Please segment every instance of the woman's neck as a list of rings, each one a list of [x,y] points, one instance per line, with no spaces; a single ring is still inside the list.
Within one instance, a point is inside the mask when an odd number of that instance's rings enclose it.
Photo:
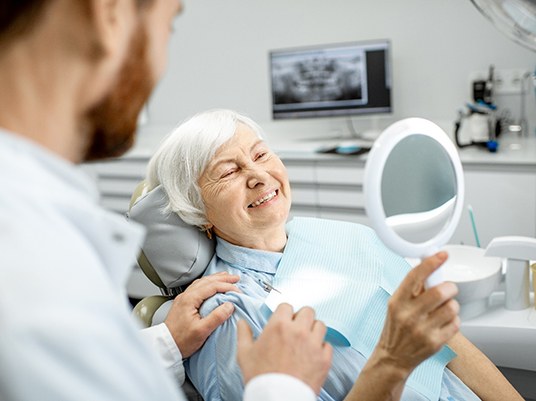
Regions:
[[[215,229],[215,234],[221,238],[232,244],[253,249],[256,249],[275,252],[282,252],[285,247],[287,240],[286,232],[284,226],[274,230],[261,230],[253,235],[249,234],[243,236],[231,237]]]

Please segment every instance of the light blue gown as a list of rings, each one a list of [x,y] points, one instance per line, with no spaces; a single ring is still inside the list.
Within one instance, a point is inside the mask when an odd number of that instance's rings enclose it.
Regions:
[[[232,317],[216,330],[207,340],[203,347],[186,362],[186,371],[191,380],[206,401],[241,401],[244,387],[239,366],[236,360],[237,330],[237,321],[243,319],[250,325],[255,337],[260,334],[267,320],[261,309],[268,292],[262,282],[271,283],[283,254],[235,246],[217,237],[216,254],[207,268],[205,275],[226,271],[241,277],[238,286],[242,293],[217,294],[205,302],[200,309],[201,316],[205,316],[224,302],[232,302],[235,306],[235,311]],[[328,401],[344,399],[367,361],[363,355],[351,347],[334,347],[332,367],[318,399]],[[444,401],[470,401],[479,399],[468,387],[449,370],[445,368],[439,400]],[[406,386],[401,400],[408,401],[426,401],[427,397]]]

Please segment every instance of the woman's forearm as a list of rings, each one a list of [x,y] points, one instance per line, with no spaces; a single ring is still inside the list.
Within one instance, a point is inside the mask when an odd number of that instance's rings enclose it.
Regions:
[[[496,367],[482,352],[460,333],[456,334],[447,344],[459,355],[446,366],[457,376],[476,394],[484,401],[515,400],[524,401],[521,396]]]
[[[377,348],[369,359],[352,388],[345,399],[345,401],[399,401],[403,391],[406,380],[410,373],[395,367],[391,362],[388,354]]]

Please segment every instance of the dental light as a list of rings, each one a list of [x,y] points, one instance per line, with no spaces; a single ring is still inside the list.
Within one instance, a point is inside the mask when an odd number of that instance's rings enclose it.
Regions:
[[[536,0],[470,0],[483,15],[487,17],[496,27],[513,40],[525,47],[526,47],[536,52]]]

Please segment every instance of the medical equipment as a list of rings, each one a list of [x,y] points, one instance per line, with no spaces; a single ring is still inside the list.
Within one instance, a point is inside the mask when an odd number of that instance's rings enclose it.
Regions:
[[[485,250],[477,247],[464,245],[446,245],[443,249],[447,252],[449,256],[443,267],[445,271],[445,276],[457,285],[458,291],[456,298],[460,305],[459,317],[464,321],[473,318],[482,314],[488,309],[490,295],[498,289],[502,276],[502,258],[485,256]]]
[[[536,0],[471,0],[480,13],[490,20],[496,27],[512,40],[525,47],[536,52]],[[522,77],[521,100],[521,115],[519,124],[513,124],[512,128],[517,129],[521,132],[526,134],[527,123],[525,109],[525,82],[528,78],[532,78],[536,90],[536,70],[532,74],[528,74]]]
[[[505,308],[511,310],[521,310],[529,307],[530,303],[530,295],[529,260],[536,260],[536,239],[532,238],[516,236],[496,237],[488,245],[485,256],[497,256],[502,258],[506,258],[505,265],[506,272],[505,275],[505,291],[506,295]]]
[[[479,99],[475,104],[470,103],[466,103],[467,111],[460,110],[454,125],[454,136],[456,144],[459,148],[471,146],[480,146],[486,148],[491,152],[496,152],[499,145],[497,140],[501,132],[501,119],[496,119],[496,106],[492,103],[489,104]],[[466,139],[462,139],[463,136],[469,137]]]
[[[365,168],[363,189],[365,194],[365,208],[373,226],[384,243],[400,255],[417,258],[428,256],[438,251],[448,242],[458,223],[463,206],[464,190],[464,180],[461,163],[456,148],[443,130],[435,124],[427,120],[419,118],[409,118],[395,123],[386,129],[375,142],[369,154]],[[443,282],[441,267],[428,280],[427,285],[432,286]]]
[[[471,0],[478,10],[485,16],[498,28],[510,38],[516,42],[532,50],[536,51],[536,2],[533,0]]]
[[[273,50],[269,53],[272,100],[271,104],[273,119],[289,119],[319,117],[336,117],[352,115],[373,115],[391,113],[392,107],[391,91],[392,87],[391,42],[385,39],[357,42],[309,46],[297,48]]]

